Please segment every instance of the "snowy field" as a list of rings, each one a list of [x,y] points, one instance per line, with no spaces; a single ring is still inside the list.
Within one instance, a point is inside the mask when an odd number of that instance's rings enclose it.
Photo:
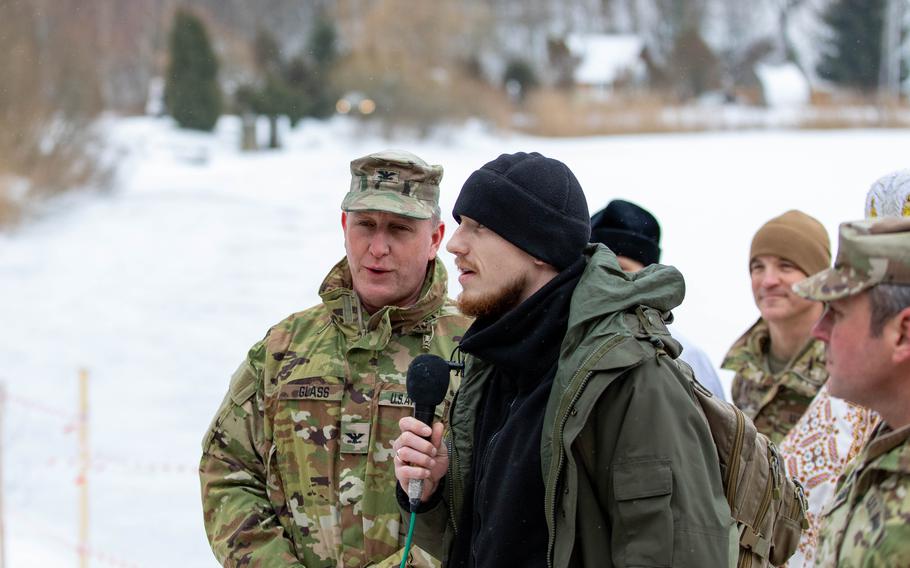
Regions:
[[[502,152],[538,151],[568,163],[584,186],[592,214],[613,198],[627,198],[653,211],[663,225],[663,262],[677,266],[687,278],[687,298],[676,314],[678,325],[718,366],[727,348],[757,317],[749,288],[747,257],[751,235],[764,221],[794,207],[820,218],[833,238],[839,221],[862,217],[865,190],[881,174],[907,166],[910,131],[749,132],[570,139],[497,136],[472,125],[429,140],[387,139],[361,133],[353,122],[306,123],[287,135],[285,150],[248,155],[237,152],[237,122],[225,119],[214,136],[177,132],[166,119],[112,120],[108,128],[111,144],[120,149],[117,187],[108,194],[72,197],[55,203],[41,219],[0,238],[0,376],[8,391],[0,443],[7,567],[14,568],[78,566],[77,373],[83,366],[90,372],[90,565],[130,567],[215,567],[202,527],[196,468],[202,436],[222,398],[233,370],[270,325],[318,300],[316,290],[325,273],[343,254],[339,205],[349,183],[349,160],[386,147],[406,148],[445,168],[441,197],[449,236],[455,227],[450,212],[460,185],[472,171]],[[453,295],[458,290],[451,256],[443,252]]]

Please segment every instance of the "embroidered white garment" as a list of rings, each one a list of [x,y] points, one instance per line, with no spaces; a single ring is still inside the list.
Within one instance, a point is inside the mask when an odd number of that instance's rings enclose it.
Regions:
[[[785,565],[789,568],[798,568],[813,565],[818,533],[818,515],[829,499],[833,498],[836,482],[847,463],[859,453],[878,421],[878,416],[874,412],[830,395],[825,384],[804,414],[780,444],[780,452],[790,475],[798,480],[804,487],[808,500],[808,512],[809,528],[803,532],[797,551]]]
[[[910,170],[901,170],[884,175],[872,185],[866,194],[865,213],[866,219],[870,219],[890,217],[910,217]]]

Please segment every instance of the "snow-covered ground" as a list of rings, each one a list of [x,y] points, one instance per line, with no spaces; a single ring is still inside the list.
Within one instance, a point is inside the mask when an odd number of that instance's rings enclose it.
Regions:
[[[41,220],[0,237],[0,377],[8,389],[0,440],[7,565],[12,568],[76,566],[78,534],[77,437],[78,369],[90,372],[89,419],[93,465],[87,480],[90,494],[90,566],[215,567],[202,527],[196,470],[202,436],[227,387],[228,378],[249,347],[277,320],[317,301],[316,289],[326,270],[343,255],[339,205],[349,183],[348,161],[384,147],[403,147],[445,167],[442,198],[449,235],[455,226],[449,214],[460,185],[473,170],[502,152],[538,151],[568,163],[584,186],[592,213],[614,198],[630,199],[653,211],[663,224],[663,262],[680,267],[688,282],[687,300],[677,313],[678,326],[719,364],[726,349],[756,317],[748,283],[747,256],[751,235],[767,219],[794,207],[818,217],[835,237],[838,221],[861,217],[866,189],[881,174],[907,166],[910,131],[751,132],[569,139],[493,135],[473,125],[430,140],[400,138],[390,141],[362,132],[354,122],[306,123],[288,135],[284,151],[240,155],[236,121],[225,119],[214,136],[176,131],[166,119],[112,120],[107,128],[112,144],[123,147],[119,180],[113,193],[60,200]],[[442,253],[443,262],[452,270],[452,256]],[[459,289],[452,273],[450,290]]]

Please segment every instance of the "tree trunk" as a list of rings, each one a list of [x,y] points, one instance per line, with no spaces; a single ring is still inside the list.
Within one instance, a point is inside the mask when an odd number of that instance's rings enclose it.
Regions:
[[[277,149],[281,147],[279,138],[278,129],[278,116],[272,115],[268,117],[269,119],[269,149]]]
[[[252,113],[243,113],[241,120],[242,120],[241,141],[241,151],[255,151],[258,149],[256,124],[257,116]]]

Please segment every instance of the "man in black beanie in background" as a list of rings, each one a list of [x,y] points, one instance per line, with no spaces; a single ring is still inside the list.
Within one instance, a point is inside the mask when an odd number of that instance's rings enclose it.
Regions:
[[[621,269],[614,254],[602,245],[587,245],[590,234],[588,207],[579,183],[565,164],[536,153],[505,154],[474,172],[465,183],[452,211],[459,226],[446,248],[455,255],[463,291],[457,299],[461,310],[477,318],[459,345],[466,356],[465,376],[451,410],[445,441],[441,422],[431,428],[409,417],[400,421],[402,433],[393,445],[400,504],[407,510],[406,486],[410,479],[423,479],[422,503],[416,517],[415,542],[451,567],[727,566],[729,551],[736,538],[722,486],[716,449],[691,387],[691,376],[673,361],[680,348],[665,329],[663,318],[683,300],[684,280],[675,268],[655,265],[632,278]]]

